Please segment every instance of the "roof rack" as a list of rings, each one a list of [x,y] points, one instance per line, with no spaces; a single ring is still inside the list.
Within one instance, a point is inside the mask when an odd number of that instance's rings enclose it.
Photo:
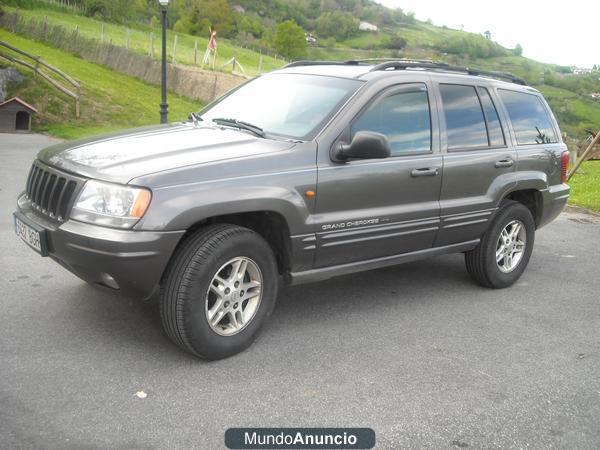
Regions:
[[[526,81],[519,77],[507,72],[489,71],[457,66],[452,66],[444,62],[431,60],[374,58],[372,59],[362,59],[342,61],[306,60],[297,61],[287,64],[284,68],[300,67],[305,66],[322,66],[326,65],[347,66],[370,66],[369,62],[381,62],[370,68],[370,72],[390,70],[425,69],[451,73],[458,73],[495,78],[505,80],[520,85],[527,86]]]
[[[418,61],[410,60],[397,60],[384,62],[374,66],[370,70],[371,72],[378,71],[393,70],[424,69],[435,70],[444,72],[461,73],[476,76],[482,76],[496,78],[509,81],[513,83],[526,86],[527,84],[525,80],[510,73],[505,72],[489,71],[476,69],[472,69],[467,67],[451,66],[447,63],[439,62]]]
[[[313,60],[301,60],[288,63],[284,68],[300,67],[305,66],[335,65],[340,66],[348,65],[352,66],[365,65],[365,66],[372,65],[368,63],[398,62],[427,63],[445,65],[449,65],[443,62],[433,60],[415,59],[382,58],[366,58],[364,59],[357,59],[341,61]]]
[[[306,66],[336,65],[340,66],[349,65],[356,66],[361,65],[361,61],[356,61],[352,60],[348,61],[336,61],[305,60],[295,61],[290,63],[282,68],[288,68]]]
[[[447,63],[440,61],[428,59],[399,58],[367,58],[363,59],[359,59],[347,61],[345,62],[351,62],[366,63],[373,62],[377,63],[377,62],[381,63],[386,62],[406,62],[423,63],[427,63],[443,65],[448,65]]]

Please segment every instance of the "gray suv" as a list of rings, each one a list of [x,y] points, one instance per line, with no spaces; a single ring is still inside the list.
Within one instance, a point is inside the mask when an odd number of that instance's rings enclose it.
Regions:
[[[55,146],[42,150],[33,164],[14,219],[16,233],[38,253],[50,257],[85,281],[145,298],[159,297],[162,322],[167,336],[185,350],[208,360],[233,355],[250,345],[273,310],[280,283],[300,284],[454,252],[464,252],[467,272],[479,283],[490,288],[510,287],[524,272],[533,248],[535,231],[559,215],[570,194],[565,182],[569,156],[556,121],[542,95],[511,74],[479,71],[435,62],[401,61],[298,62],[247,82],[190,117],[190,121],[134,130]]]

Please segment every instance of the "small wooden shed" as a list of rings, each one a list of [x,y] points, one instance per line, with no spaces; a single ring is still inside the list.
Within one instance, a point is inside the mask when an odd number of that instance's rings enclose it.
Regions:
[[[31,131],[32,115],[38,112],[37,109],[20,99],[15,97],[0,103],[0,132]]]

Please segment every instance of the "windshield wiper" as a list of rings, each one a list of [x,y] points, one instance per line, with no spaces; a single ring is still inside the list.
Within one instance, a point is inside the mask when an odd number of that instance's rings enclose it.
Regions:
[[[263,129],[253,124],[235,119],[225,118],[215,118],[211,121],[219,125],[235,127],[239,129],[246,130],[251,132],[257,136],[263,138],[267,137]]]
[[[194,123],[196,125],[199,121],[203,121],[203,119],[197,114],[198,113],[193,112],[189,113],[188,119]]]

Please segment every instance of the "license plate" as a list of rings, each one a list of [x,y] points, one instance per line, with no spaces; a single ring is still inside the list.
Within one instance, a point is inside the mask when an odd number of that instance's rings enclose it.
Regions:
[[[43,256],[47,256],[45,237],[45,231],[38,230],[24,222],[15,215],[14,218],[15,232],[24,242],[35,250]]]

